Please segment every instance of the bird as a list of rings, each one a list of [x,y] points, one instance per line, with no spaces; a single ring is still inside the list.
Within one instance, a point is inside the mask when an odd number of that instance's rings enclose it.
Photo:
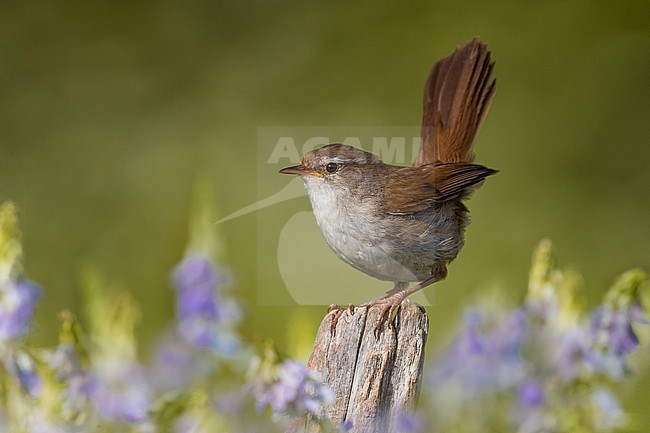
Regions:
[[[331,250],[344,262],[374,278],[395,283],[393,288],[360,306],[382,306],[376,331],[384,319],[389,318],[407,296],[446,278],[448,264],[456,258],[464,244],[464,232],[469,223],[468,210],[464,202],[487,178],[498,171],[473,162],[473,143],[490,107],[496,88],[496,81],[493,77],[494,63],[485,44],[475,38],[435,64],[425,83],[420,149],[412,167],[385,164],[375,154],[341,143],[330,144],[304,153],[299,165],[283,168],[280,173],[301,176],[307,191],[318,226]],[[332,305],[330,309],[341,311],[340,307]]]

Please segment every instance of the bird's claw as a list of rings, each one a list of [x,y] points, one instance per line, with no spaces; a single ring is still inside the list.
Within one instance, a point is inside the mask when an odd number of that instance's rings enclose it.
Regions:
[[[388,329],[394,329],[393,321],[392,319],[394,311],[399,307],[400,303],[394,304],[396,303],[386,302],[382,307],[376,324],[374,330],[374,334],[376,338],[379,338],[380,331],[383,323],[386,322]]]
[[[381,306],[381,310],[374,329],[374,335],[378,339],[383,323],[387,322],[387,328],[393,330],[394,326],[392,318],[394,313],[398,308],[402,302],[394,302],[389,298],[384,298],[362,304],[361,307],[365,307],[370,308],[374,306]],[[342,314],[346,312],[351,316],[355,314],[355,306],[350,303],[346,309],[336,304],[331,304],[328,308],[328,314],[333,312],[330,327],[330,334],[335,336],[337,324]]]
[[[328,314],[333,313],[332,315],[332,319],[330,325],[330,335],[335,335],[336,327],[337,324],[340,317],[343,312],[343,308],[338,305],[334,304],[331,304],[328,308]]]
[[[331,322],[330,327],[330,331],[331,335],[335,334],[337,324],[339,319],[343,313],[347,311],[351,316],[355,314],[355,307],[353,304],[349,304],[345,310],[340,306],[336,304],[331,304],[328,308],[328,314],[333,313]]]

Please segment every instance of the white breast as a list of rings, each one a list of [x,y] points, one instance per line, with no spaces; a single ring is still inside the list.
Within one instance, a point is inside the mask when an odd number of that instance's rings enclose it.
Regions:
[[[391,281],[419,281],[410,269],[393,259],[395,253],[391,244],[381,232],[387,228],[382,227],[381,219],[371,211],[371,207],[366,203],[360,203],[354,200],[341,200],[335,188],[318,178],[310,179],[305,177],[305,183],[317,222],[330,248],[345,262],[367,274],[377,279]]]

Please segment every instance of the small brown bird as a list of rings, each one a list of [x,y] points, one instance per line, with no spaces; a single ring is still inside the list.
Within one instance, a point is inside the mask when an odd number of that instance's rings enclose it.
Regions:
[[[359,270],[378,279],[394,282],[394,289],[362,305],[382,304],[383,308],[378,327],[406,297],[447,276],[447,265],[457,256],[464,243],[464,231],[469,222],[468,211],[463,202],[482,181],[497,171],[473,163],[472,144],[489,108],[495,89],[495,82],[492,78],[493,65],[487,46],[475,39],[437,63],[427,79],[424,92],[422,138],[419,153],[413,167],[386,165],[375,155],[344,144],[331,144],[307,153],[302,157],[300,165],[284,168],[280,173],[301,175],[306,187],[318,225],[331,249],[344,261]],[[410,287],[408,282],[419,282]]]

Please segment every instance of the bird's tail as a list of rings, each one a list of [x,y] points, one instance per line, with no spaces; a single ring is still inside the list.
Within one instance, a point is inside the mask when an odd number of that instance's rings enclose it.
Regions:
[[[419,166],[432,163],[472,162],[472,143],[486,115],[495,91],[496,81],[492,79],[493,66],[487,46],[475,38],[462,48],[457,48],[452,54],[436,63],[426,82],[424,94],[423,111],[422,141],[419,153],[414,165]]]

